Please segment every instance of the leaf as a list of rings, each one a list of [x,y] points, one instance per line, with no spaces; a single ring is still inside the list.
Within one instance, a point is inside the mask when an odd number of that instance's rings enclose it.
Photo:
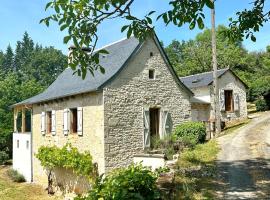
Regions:
[[[168,23],[168,20],[167,13],[164,13],[162,16],[164,22],[167,23]]]
[[[132,33],[132,28],[130,26],[127,33],[127,38],[131,38],[130,37]]]
[[[109,54],[109,53],[106,49],[102,49],[98,52],[101,54]]]
[[[71,38],[71,36],[67,35],[69,36],[65,36],[63,40],[64,43],[67,44]]]
[[[254,42],[256,42],[256,37],[253,35],[251,35],[251,40]]]
[[[129,15],[125,17],[127,18],[125,19],[130,20],[136,20],[136,18],[130,15]]]
[[[130,25],[126,25],[121,28],[121,32],[124,32],[129,26]]]
[[[105,69],[101,66],[99,66],[100,71],[103,75],[105,73]]]
[[[148,17],[149,16],[156,12],[157,11],[151,11],[148,13]]]
[[[193,22],[191,22],[189,27],[191,31],[192,30],[194,29],[196,24],[194,20]]]
[[[52,2],[48,2],[45,7],[45,11],[54,3]]]
[[[69,25],[65,24],[60,27],[60,31],[62,31],[68,27],[68,26]]]
[[[201,30],[202,29],[204,28],[204,24],[202,18],[200,16],[197,20],[198,26]]]
[[[214,2],[211,0],[205,0],[205,2],[208,8],[209,7],[211,9],[215,8],[214,7]]]
[[[152,19],[150,17],[146,17],[147,22],[150,24],[152,24]]]

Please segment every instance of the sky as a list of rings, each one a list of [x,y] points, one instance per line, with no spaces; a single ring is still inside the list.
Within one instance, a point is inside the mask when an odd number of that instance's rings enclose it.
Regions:
[[[44,46],[53,46],[66,54],[67,52],[68,45],[63,44],[63,38],[66,34],[65,32],[61,32],[56,24],[53,24],[47,27],[43,24],[39,24],[39,20],[51,14],[49,12],[45,12],[44,8],[48,0],[0,0],[1,4],[0,9],[0,22],[1,26],[0,33],[0,50],[4,51],[9,44],[15,49],[17,41],[22,39],[23,34],[26,30],[34,41]],[[182,40],[187,40],[192,39],[199,33],[203,31],[198,29],[189,30],[188,26],[176,27],[172,25],[166,27],[161,21],[156,23],[155,24],[155,30],[160,40],[164,42],[165,46],[169,44],[173,39]],[[216,24],[228,25],[228,19],[234,16],[237,11],[242,10],[251,6],[250,3],[253,0],[216,0]],[[124,38],[126,34],[120,31],[121,27],[127,23],[122,20],[105,21],[99,28],[99,40],[98,47],[100,47],[118,40]],[[132,8],[133,14],[137,16],[143,16],[153,9],[160,13],[169,9],[168,0],[135,0],[135,3]],[[256,35],[257,39],[256,43],[246,40],[243,43],[246,49],[250,51],[259,51],[264,50],[267,45],[270,45],[270,23],[268,22]],[[210,28],[210,9],[205,9],[206,17],[205,22],[206,27]],[[270,10],[270,1],[266,1],[266,9]]]

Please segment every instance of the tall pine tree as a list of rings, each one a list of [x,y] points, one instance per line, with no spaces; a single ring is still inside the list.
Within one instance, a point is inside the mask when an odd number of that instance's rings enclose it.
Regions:
[[[3,62],[2,66],[4,68],[2,69],[4,73],[8,73],[14,70],[14,54],[12,49],[10,45],[9,44],[6,50],[6,54],[5,52]]]

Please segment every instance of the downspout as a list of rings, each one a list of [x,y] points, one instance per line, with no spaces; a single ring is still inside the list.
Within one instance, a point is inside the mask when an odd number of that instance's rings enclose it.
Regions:
[[[30,149],[31,157],[30,155],[31,165],[31,182],[33,182],[33,136],[32,138],[33,130],[33,106],[31,109],[31,127],[30,140],[31,142]]]

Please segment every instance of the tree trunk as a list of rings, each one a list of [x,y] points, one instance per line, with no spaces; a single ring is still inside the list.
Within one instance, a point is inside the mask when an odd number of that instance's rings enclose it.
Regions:
[[[217,57],[216,42],[215,15],[215,8],[214,8],[212,9],[211,10],[211,14],[212,36],[211,34],[212,42],[212,51],[213,77],[213,89],[214,101],[213,105],[214,115],[215,127],[215,131],[216,135],[220,133],[221,131],[220,113],[219,104],[219,92],[217,76]],[[214,4],[214,0],[212,0],[213,2]]]

